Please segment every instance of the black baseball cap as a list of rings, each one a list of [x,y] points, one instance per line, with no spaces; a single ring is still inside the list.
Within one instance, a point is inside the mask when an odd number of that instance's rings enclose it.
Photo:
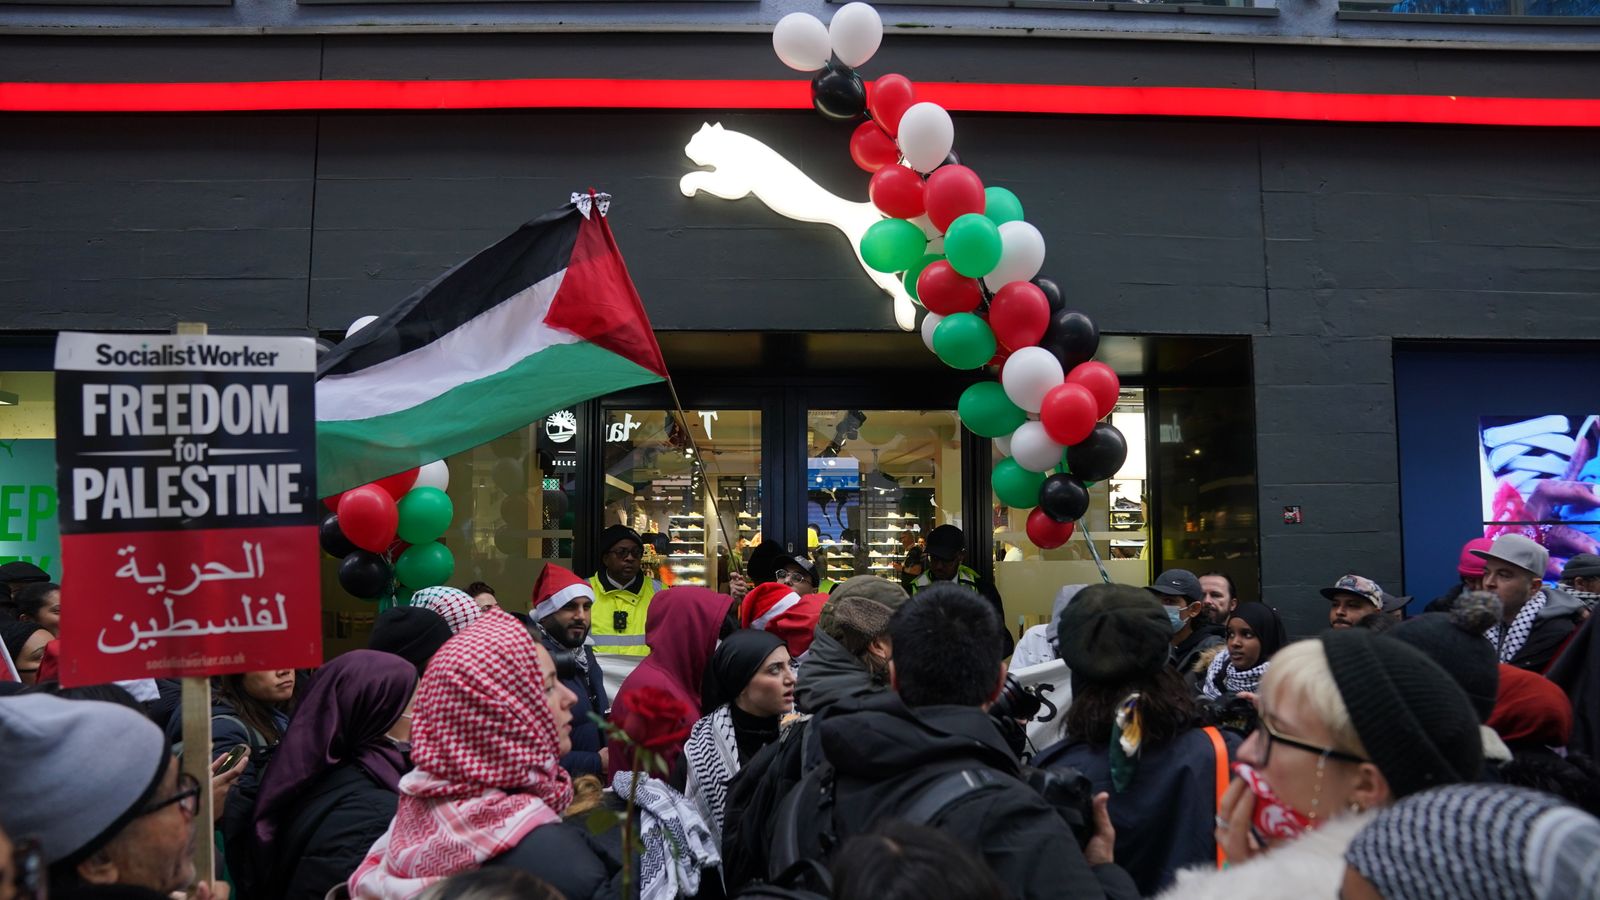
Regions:
[[[805,572],[814,585],[819,583],[816,564],[806,556],[798,553],[790,554],[785,553],[774,558],[775,570],[780,570],[786,566],[793,565]]]
[[[1158,595],[1184,597],[1192,602],[1202,600],[1204,593],[1197,576],[1189,570],[1173,569],[1162,572],[1146,589]]]

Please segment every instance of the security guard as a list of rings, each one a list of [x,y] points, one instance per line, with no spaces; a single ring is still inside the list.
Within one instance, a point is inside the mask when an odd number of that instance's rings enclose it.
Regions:
[[[662,587],[660,583],[646,578],[641,569],[643,542],[638,532],[623,525],[612,525],[603,530],[598,547],[602,563],[589,582],[595,593],[590,639],[601,664],[607,691],[614,697],[623,680],[650,651],[645,642],[646,620],[651,599]]]
[[[928,533],[924,543],[925,572],[912,583],[910,592],[913,596],[919,591],[941,582],[950,582],[978,593],[990,601],[1002,623],[1006,622],[1002,599],[992,580],[984,578],[975,570],[964,564],[964,535],[957,526],[946,524],[937,527]],[[1016,642],[1008,627],[1002,627],[1003,655],[1009,656]]]

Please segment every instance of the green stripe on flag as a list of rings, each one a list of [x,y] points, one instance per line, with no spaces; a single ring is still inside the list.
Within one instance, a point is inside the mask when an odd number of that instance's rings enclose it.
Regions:
[[[619,390],[663,380],[660,376],[617,354],[587,342],[549,346],[498,373],[456,387],[414,407],[369,419],[317,422],[318,494],[327,496],[476,447],[560,409]]]

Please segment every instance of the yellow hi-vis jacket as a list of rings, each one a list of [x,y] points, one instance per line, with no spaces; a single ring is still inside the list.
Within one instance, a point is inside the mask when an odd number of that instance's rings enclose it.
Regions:
[[[590,639],[596,654],[622,655],[643,657],[650,653],[645,641],[646,618],[650,602],[660,585],[649,579],[644,579],[638,593],[622,588],[610,588],[600,572],[589,579],[596,598],[592,611]],[[625,626],[619,630],[616,626],[622,618],[618,613],[625,614]]]

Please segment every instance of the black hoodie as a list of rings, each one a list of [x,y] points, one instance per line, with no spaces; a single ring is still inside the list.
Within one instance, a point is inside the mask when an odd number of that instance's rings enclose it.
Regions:
[[[865,832],[908,807],[930,783],[947,773],[969,769],[991,769],[1004,776],[996,783],[965,794],[942,809],[929,824],[979,852],[1012,897],[1023,899],[1139,896],[1126,874],[1112,864],[1092,871],[1064,819],[1020,777],[1020,765],[987,713],[976,707],[950,706],[907,707],[891,692],[848,702],[816,724],[822,752],[834,768],[836,781],[833,819],[839,840]]]

